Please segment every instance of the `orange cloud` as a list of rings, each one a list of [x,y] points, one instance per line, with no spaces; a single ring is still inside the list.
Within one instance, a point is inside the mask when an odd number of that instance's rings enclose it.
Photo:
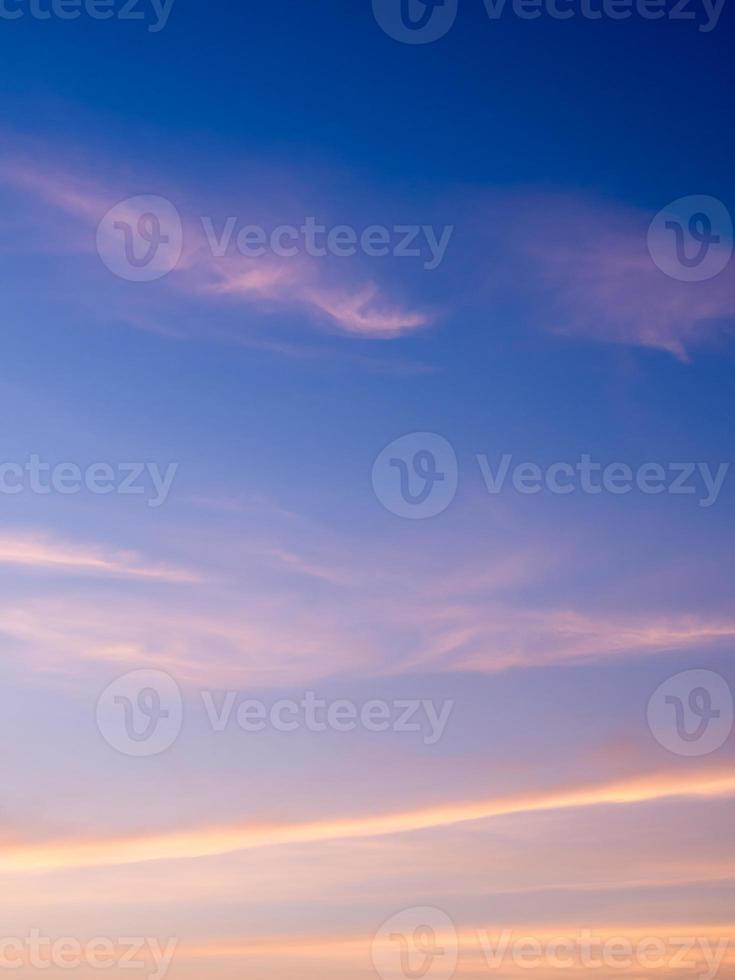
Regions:
[[[161,860],[176,860],[209,857],[251,849],[291,844],[312,844],[337,840],[367,838],[439,828],[498,817],[588,807],[639,804],[678,798],[714,799],[735,795],[735,770],[703,772],[692,772],[651,774],[622,781],[506,797],[496,797],[480,801],[438,805],[409,811],[360,817],[324,819],[300,824],[269,824],[199,828],[187,831],[173,831],[151,835],[93,840],[53,841],[0,846],[0,873],[28,873],[86,867],[122,865]]]

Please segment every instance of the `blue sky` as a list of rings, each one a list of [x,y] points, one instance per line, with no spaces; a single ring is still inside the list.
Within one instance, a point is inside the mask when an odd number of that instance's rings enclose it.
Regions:
[[[682,934],[713,944],[732,936],[733,684],[732,438],[735,269],[732,254],[732,2],[707,32],[699,6],[694,20],[521,19],[511,9],[492,21],[481,0],[461,2],[452,30],[430,44],[402,44],[382,30],[369,3],[174,4],[162,31],[148,31],[151,20],[37,19],[17,0],[6,0],[0,31],[7,95],[0,110],[3,301],[0,480],[0,736],[8,749],[0,821],[1,935],[23,941],[32,929],[85,944],[94,936],[175,942],[170,978],[242,976],[406,980],[380,923],[400,931],[431,924],[470,980],[488,975],[477,930],[511,928],[521,935],[657,937],[669,949]],[[297,231],[310,219],[359,240],[367,227],[384,229],[390,254],[310,255]],[[234,243],[244,227],[295,229],[296,254],[243,255]],[[351,731],[313,729],[300,706],[309,692],[360,717]],[[672,231],[690,220],[689,256],[703,227],[720,236],[699,263],[678,260]],[[601,472],[614,464],[627,491],[586,492],[579,472],[585,457]],[[121,235],[127,227],[139,256],[160,231],[154,263],[130,264]],[[49,476],[66,467],[68,490],[36,488],[31,459]],[[239,722],[242,702],[257,701],[268,719],[257,733]],[[373,731],[362,710],[379,701],[388,730]],[[182,245],[165,273],[137,282],[176,245]],[[274,722],[275,703],[299,715],[293,731]],[[408,227],[421,254],[395,254]],[[718,976],[735,976],[733,950],[722,954]],[[414,704],[417,728],[396,721],[404,704]],[[662,968],[628,974],[679,976],[669,957]],[[214,246],[230,220],[234,232],[221,256]],[[426,976],[450,980],[440,956]],[[559,976],[548,954],[536,974]],[[232,712],[212,721],[231,692]],[[496,493],[486,480],[508,469]]]

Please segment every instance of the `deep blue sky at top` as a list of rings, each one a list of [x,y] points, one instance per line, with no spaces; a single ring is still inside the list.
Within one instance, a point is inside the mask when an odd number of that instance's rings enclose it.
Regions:
[[[461,0],[457,23],[447,36],[432,44],[413,47],[392,41],[376,25],[369,2],[283,0],[263,2],[177,0],[165,31],[150,35],[139,23],[34,21],[2,22],[0,42],[7,92],[2,115],[17,126],[115,141],[115,122],[132,123],[142,131],[194,136],[190,161],[193,168],[210,141],[250,152],[342,161],[394,182],[432,180],[487,183],[534,182],[599,190],[649,207],[688,191],[695,174],[702,192],[726,196],[732,187],[732,130],[727,124],[735,83],[731,44],[735,10],[726,6],[716,30],[701,34],[694,22],[583,20],[520,20],[507,12],[500,21],[489,21],[482,0]]]
[[[731,102],[735,83],[731,44],[735,0],[712,33],[701,33],[694,22],[520,20],[508,13],[499,21],[489,21],[482,0],[461,0],[457,23],[445,38],[423,47],[398,44],[377,26],[368,0],[271,0],[262,3],[176,1],[165,31],[153,35],[137,22],[0,21],[0,50],[7,88],[0,116],[3,128],[106,152],[100,159],[150,158],[161,171],[205,181],[224,159],[270,158],[295,170],[337,165],[400,198],[401,189],[536,186],[594,193],[654,213],[668,201],[690,193],[713,194],[733,206]],[[323,496],[322,478],[328,450],[353,458],[348,477],[367,495],[366,467],[383,444],[404,430],[444,431],[466,454],[512,447],[519,453],[606,451],[638,458],[718,455],[731,436],[731,361],[700,353],[696,370],[660,352],[519,336],[507,343],[485,323],[447,322],[434,331],[398,342],[386,354],[415,356],[443,368],[440,373],[406,379],[341,364],[340,369],[203,344],[187,347],[128,331],[85,329],[47,289],[44,295],[53,314],[45,325],[31,315],[16,316],[2,341],[7,377],[19,387],[29,382],[28,405],[7,401],[17,428],[17,454],[30,444],[50,453],[65,417],[48,412],[52,404],[82,415],[104,452],[112,432],[131,438],[122,451],[158,458],[183,458],[187,449],[239,461],[237,479],[259,470],[291,489],[293,468]],[[622,362],[634,377],[623,392],[615,366]],[[362,354],[375,342],[354,341]]]

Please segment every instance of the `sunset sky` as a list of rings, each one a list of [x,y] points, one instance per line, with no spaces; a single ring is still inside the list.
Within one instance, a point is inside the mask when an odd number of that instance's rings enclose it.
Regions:
[[[25,944],[30,935],[115,947],[106,976],[131,976],[118,952],[130,937],[171,957],[139,964],[136,976],[190,980],[449,980],[453,949],[458,977],[570,975],[550,962],[548,941],[581,936],[661,940],[668,950],[661,966],[597,967],[594,976],[714,977],[704,953],[720,946],[717,976],[735,978],[734,514],[733,390],[735,310],[732,7],[707,31],[697,19],[489,16],[481,0],[461,0],[452,28],[428,43],[403,43],[385,27],[389,0],[173,3],[163,24],[151,3],[140,0],[141,19],[91,17],[38,19],[28,2],[5,0],[0,17],[5,96],[0,109],[3,316],[0,387],[0,736],[4,745],[0,805],[0,974],[35,977]],[[482,937],[534,937],[546,951],[536,967],[487,964]],[[274,230],[314,224],[334,233],[324,254],[283,233],[294,254],[271,248]],[[425,927],[444,951],[422,972],[420,943],[406,967],[390,944]],[[718,235],[702,266],[677,260],[673,230],[707,233]],[[263,229],[263,255],[242,254],[240,231]],[[669,952],[683,936],[699,942],[684,971]],[[44,967],[49,980],[70,974],[56,961]],[[88,980],[101,970],[86,962],[72,972]],[[138,236],[132,264],[122,236]],[[305,704],[325,705],[315,725]],[[162,247],[146,266],[146,243]]]

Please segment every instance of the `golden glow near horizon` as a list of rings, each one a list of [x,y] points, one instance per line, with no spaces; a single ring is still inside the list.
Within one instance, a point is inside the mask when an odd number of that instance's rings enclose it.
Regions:
[[[710,772],[661,773],[602,784],[472,802],[447,804],[384,815],[321,820],[307,823],[210,827],[144,836],[93,840],[55,841],[0,846],[0,872],[13,873],[50,871],[72,868],[120,865],[151,861],[200,858],[251,849],[291,844],[305,844],[354,838],[366,838],[432,829],[497,817],[576,808],[645,803],[681,797],[698,798],[735,796],[735,771],[726,770]]]

